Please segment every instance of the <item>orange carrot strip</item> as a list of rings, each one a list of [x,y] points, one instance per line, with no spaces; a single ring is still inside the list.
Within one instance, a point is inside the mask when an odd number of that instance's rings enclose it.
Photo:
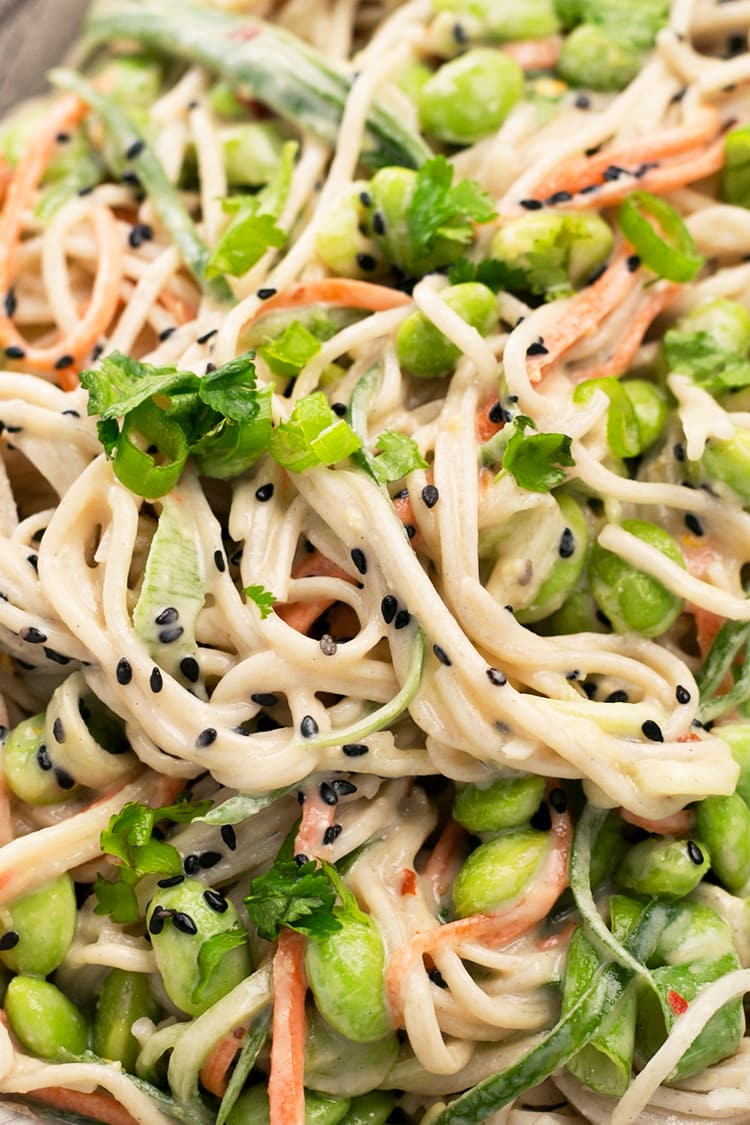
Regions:
[[[303,634],[307,634],[314,621],[334,603],[334,599],[320,597],[307,602],[286,603],[275,606],[275,611],[290,627]],[[299,578],[317,576],[336,577],[353,584],[355,580],[349,574],[317,550],[301,557],[294,565],[292,572],[292,578]]]
[[[682,539],[681,546],[687,569],[691,576],[701,579],[708,577],[711,566],[718,560],[719,556],[711,543],[686,534]],[[701,656],[705,658],[717,634],[726,618],[700,607],[688,603],[685,609],[694,616],[697,642]]]
[[[84,1092],[76,1090],[70,1090],[60,1087],[44,1087],[29,1092],[27,1096],[58,1109],[111,1125],[138,1125],[136,1119],[111,1095],[103,1091]]]
[[[284,928],[280,933],[273,961],[273,1003],[272,1036],[268,1088],[270,1125],[304,1125],[305,1115],[304,1082],[304,1049],[306,1033],[305,1002],[307,984],[304,969],[304,936]]]
[[[456,874],[463,861],[467,834],[464,828],[451,818],[446,824],[425,866],[422,876],[431,886],[434,898],[439,903],[452,884]]]
[[[563,41],[561,36],[555,35],[539,39],[521,40],[505,44],[502,49],[504,53],[512,57],[524,71],[549,69],[555,66],[559,58]]]
[[[219,1098],[223,1097],[227,1090],[229,1078],[229,1070],[247,1034],[247,1026],[243,1025],[235,1029],[219,1041],[213,1049],[201,1067],[200,1074],[201,1083],[208,1092]]]
[[[661,289],[652,290],[631,319],[626,330],[609,359],[600,364],[576,371],[574,377],[576,383],[589,379],[596,379],[611,376],[618,377],[628,369],[634,358],[651,323],[671,302],[681,290],[681,285],[673,284]]]
[[[302,810],[302,817],[299,829],[295,839],[294,848],[295,854],[313,858],[324,856],[328,853],[329,846],[323,843],[326,830],[334,824],[334,807],[324,802],[319,793],[318,789],[307,790]]]
[[[423,538],[417,528],[413,506],[410,497],[397,495],[393,499],[393,503],[396,514],[405,528],[410,528],[414,529],[414,533],[410,537],[410,541],[413,548],[418,549],[423,543]]]
[[[690,834],[694,827],[695,819],[694,813],[690,810],[686,809],[681,810],[669,816],[655,820],[638,816],[626,809],[620,808],[620,817],[626,822],[654,834],[663,835],[686,836]]]
[[[503,946],[521,936],[546,917],[568,881],[568,860],[572,837],[572,826],[568,813],[558,814],[551,810],[552,820],[550,849],[544,867],[532,884],[511,906],[498,913],[473,915],[416,934],[392,955],[386,973],[386,992],[396,1027],[403,1021],[402,992],[407,977],[425,955],[444,948],[452,948],[468,941],[485,941],[496,947]]]
[[[497,397],[492,397],[477,411],[475,422],[475,430],[477,441],[482,444],[489,440],[504,427],[503,421],[497,422],[493,421],[490,416],[491,411],[496,407],[498,402]]]
[[[178,324],[182,325],[195,319],[197,315],[197,308],[189,303],[183,298],[167,287],[160,294],[158,299],[160,303],[166,311],[172,314]]]
[[[386,311],[410,304],[412,299],[405,293],[382,285],[354,279],[340,278],[326,278],[314,281],[296,283],[266,300],[251,319],[256,319],[274,310],[321,303],[325,303],[372,311]]]

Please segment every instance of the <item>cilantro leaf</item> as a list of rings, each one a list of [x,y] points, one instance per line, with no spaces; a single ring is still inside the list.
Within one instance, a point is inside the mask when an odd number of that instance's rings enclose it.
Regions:
[[[321,341],[299,321],[295,320],[288,324],[280,335],[259,348],[261,354],[274,374],[287,378],[295,377],[311,358],[320,351]]]
[[[276,427],[270,434],[268,449],[272,457],[285,468],[295,472],[301,472],[316,465],[332,465],[348,456],[360,448],[361,441],[348,424],[333,412],[323,392],[315,392],[297,402],[289,420]]]
[[[252,351],[229,361],[214,371],[206,374],[199,382],[198,391],[200,399],[217,412],[234,421],[254,421],[260,413],[260,405],[256,392],[257,382]]]
[[[272,613],[272,608],[277,600],[275,596],[261,585],[251,585],[244,588],[244,593],[259,609],[261,618],[264,619]]]
[[[414,469],[428,467],[428,463],[421,454],[415,441],[406,435],[395,431],[384,431],[378,437],[375,447],[380,456],[371,459],[370,465],[377,479],[382,483],[387,483],[401,479]]]
[[[243,928],[239,928],[215,934],[204,942],[199,949],[197,960],[198,977],[191,998],[194,1004],[200,1003],[203,994],[210,981],[213,974],[219,966],[227,953],[247,943],[247,933]]]
[[[106,880],[98,873],[94,886],[94,893],[98,901],[93,912],[100,915],[108,914],[116,922],[124,924],[130,924],[138,921],[140,916],[139,904],[132,882],[122,876],[130,869],[125,869],[115,880],[111,881]]]
[[[415,188],[406,212],[407,227],[414,257],[429,252],[438,236],[460,243],[469,243],[473,236],[472,221],[487,222],[496,214],[490,198],[474,181],[462,180],[452,186],[453,169],[443,155],[426,160],[417,173]]]
[[[574,466],[575,462],[571,454],[571,437],[557,433],[536,433],[526,436],[524,430],[530,426],[537,429],[532,420],[524,415],[519,415],[513,420],[516,428],[505,449],[502,464],[503,470],[510,472],[521,487],[534,492],[547,492],[568,479],[564,468]]]
[[[336,892],[326,871],[316,867],[313,860],[298,866],[294,860],[277,860],[269,871],[252,881],[249,896],[244,900],[248,914],[255,925],[259,936],[270,941],[275,940],[284,925],[313,939],[326,938],[342,927],[333,914]]]
[[[199,381],[191,372],[178,371],[173,367],[157,367],[142,363],[117,351],[102,359],[98,369],[88,369],[81,372],[79,381],[89,392],[88,414],[98,414],[102,420],[116,419],[127,414],[153,395],[164,393]]]
[[[252,201],[247,208],[238,212],[221,237],[209,259],[206,269],[206,276],[210,278],[226,274],[239,277],[246,273],[262,256],[269,247],[282,248],[286,242],[286,233],[278,228],[272,215],[257,213],[254,197],[249,197]]]
[[[750,361],[721,346],[711,334],[705,331],[686,332],[673,329],[664,334],[664,354],[669,370],[689,375],[698,386],[713,394],[731,389],[750,385]]]

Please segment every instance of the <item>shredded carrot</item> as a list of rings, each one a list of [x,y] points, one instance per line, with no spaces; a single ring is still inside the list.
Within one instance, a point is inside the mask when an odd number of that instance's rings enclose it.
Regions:
[[[695,818],[693,812],[687,809],[681,810],[669,816],[658,819],[652,819],[641,817],[621,807],[620,812],[621,818],[627,823],[643,829],[648,832],[658,835],[679,836],[688,836],[694,828]]]
[[[477,441],[482,444],[489,440],[503,428],[504,421],[497,422],[493,421],[490,414],[497,405],[498,401],[496,396],[488,400],[477,412],[475,422],[475,430]]]
[[[704,538],[686,535],[681,540],[681,547],[687,570],[692,577],[703,579],[710,577],[710,568],[721,558],[712,543]],[[724,622],[725,618],[701,607],[688,603],[684,609],[694,617],[697,644],[702,658],[705,658],[716,636]]]
[[[523,70],[528,71],[550,69],[556,66],[562,47],[563,41],[561,36],[555,35],[538,39],[520,40],[505,44],[502,49],[504,53],[513,58]]]
[[[275,611],[290,627],[303,634],[307,634],[313,623],[328,609],[334,604],[334,599],[320,597],[304,602],[283,603],[274,606]],[[294,579],[317,576],[336,577],[353,584],[355,580],[349,574],[317,550],[300,557],[291,571]]]
[[[111,1094],[98,1090],[87,1092],[66,1089],[61,1087],[43,1087],[29,1092],[28,1096],[62,1111],[71,1113],[109,1125],[138,1125],[137,1121]]]
[[[651,290],[632,318],[609,359],[598,365],[580,369],[574,376],[574,382],[611,376],[618,377],[626,372],[635,357],[645,335],[654,319],[668,306],[681,290],[681,285],[672,284],[665,287]]]
[[[558,814],[551,808],[552,823],[550,848],[542,869],[531,885],[512,905],[497,913],[472,915],[416,934],[392,955],[386,973],[386,991],[395,1025],[399,1026],[403,1019],[403,992],[408,976],[426,955],[440,949],[452,948],[469,941],[485,941],[495,947],[503,946],[521,936],[546,916],[568,883],[568,860],[572,836],[572,826],[568,813]]]
[[[270,1125],[304,1125],[305,1117],[304,1080],[304,1049],[306,1032],[305,1001],[307,983],[304,970],[305,937],[285,928],[280,934],[273,962],[273,1006],[272,1037],[268,1086]]]
[[[302,808],[302,819],[295,839],[294,850],[296,855],[303,855],[309,858],[316,858],[327,854],[329,846],[323,842],[327,831],[334,823],[334,807],[323,800],[318,789],[316,788],[305,792],[305,798]]]
[[[235,1029],[219,1041],[213,1049],[201,1067],[200,1074],[201,1083],[206,1090],[218,1098],[222,1098],[226,1092],[229,1080],[229,1070],[247,1034],[247,1026],[244,1025]]]
[[[169,288],[165,288],[160,294],[158,300],[167,312],[171,313],[178,325],[182,325],[195,319],[197,315],[197,307],[190,304],[189,302]]]
[[[417,528],[414,511],[411,499],[408,494],[404,496],[398,495],[393,498],[393,503],[396,514],[406,530],[413,529],[413,533],[409,536],[412,547],[416,549],[423,545],[423,538]]]
[[[465,829],[451,818],[446,824],[433,849],[422,873],[422,877],[431,887],[435,901],[440,902],[450,888],[463,861],[467,836]]]
[[[389,310],[411,304],[411,297],[400,291],[381,285],[360,280],[336,277],[297,283],[267,299],[254,315],[256,319],[274,310],[322,303],[367,310],[372,312]]]

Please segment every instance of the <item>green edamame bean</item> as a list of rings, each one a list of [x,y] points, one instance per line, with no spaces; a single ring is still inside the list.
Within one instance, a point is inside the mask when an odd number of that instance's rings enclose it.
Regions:
[[[638,455],[647,450],[662,435],[668,412],[668,396],[662,388],[644,379],[631,378],[622,380],[621,385],[635,412],[640,438],[640,447],[637,451]]]
[[[238,100],[234,88],[221,78],[213,84],[208,92],[207,98],[209,106],[213,113],[220,117],[228,119],[240,119],[247,120],[248,108]]]
[[[496,233],[491,244],[491,255],[523,275],[525,288],[536,295],[563,296],[572,292],[575,287],[583,284],[608,257],[613,246],[613,234],[608,224],[597,215],[581,214],[563,214],[550,211],[538,211],[504,224]]]
[[[582,510],[572,497],[564,493],[559,493],[554,497],[566,522],[551,571],[541,584],[531,603],[516,610],[517,620],[524,624],[534,623],[548,616],[560,608],[580,578],[586,559],[589,540],[588,525]]]
[[[20,975],[13,978],[7,988],[5,999],[5,1011],[12,1030],[24,1048],[36,1056],[51,1059],[58,1058],[65,1052],[75,1055],[82,1055],[88,1045],[88,1030],[85,1016],[56,986],[45,980]]]
[[[3,749],[2,762],[7,784],[16,796],[32,805],[44,805],[64,801],[74,795],[76,786],[74,780],[64,773],[55,770],[49,750],[45,742],[45,714],[41,713],[21,722],[9,733]]]
[[[656,637],[674,623],[682,609],[683,600],[671,592],[660,582],[646,573],[635,568],[618,556],[595,543],[590,553],[589,576],[592,594],[598,606],[610,621],[616,632],[625,633],[632,631],[647,637]],[[642,520],[625,520],[622,525],[625,530],[657,549],[673,561],[684,567],[684,561],[678,546],[667,532],[657,525]]]
[[[676,330],[683,333],[707,333],[712,339],[713,343],[723,350],[745,357],[750,349],[750,314],[743,305],[736,301],[725,298],[717,298],[690,311],[679,318],[675,326]]]
[[[750,807],[750,723],[746,722],[724,723],[714,729],[714,733],[724,740],[728,745],[734,759],[740,767],[740,774],[735,791]]]
[[[696,805],[696,831],[709,848],[713,872],[731,893],[738,893],[750,879],[750,809],[740,795],[736,793],[730,796],[707,798]]]
[[[269,1125],[269,1102],[267,1090],[264,1086],[256,1085],[239,1096],[227,1118],[227,1125]],[[305,1089],[305,1125],[337,1125],[346,1117],[350,1104],[350,1099],[339,1097],[329,1097]]]
[[[578,25],[565,39],[558,63],[558,72],[571,85],[603,91],[616,91],[626,86],[638,73],[641,64],[640,51],[605,27],[590,23]]]
[[[176,886],[159,889],[150,904],[147,913],[147,924],[157,965],[168,996],[180,1009],[193,1016],[199,1015],[244,979],[251,971],[250,953],[246,944],[227,951],[201,990],[198,956],[202,945],[216,935],[240,928],[242,924],[236,908],[219,893],[192,879],[187,879]]]
[[[733,436],[728,439],[709,438],[700,461],[702,467],[711,482],[723,482],[746,504],[750,503],[750,431],[743,428],[737,428]]]
[[[462,16],[470,16],[477,22],[479,31],[486,37],[500,41],[539,38],[551,35],[560,30],[553,0],[524,0],[524,4],[513,4],[499,3],[495,0],[433,0],[433,9],[438,12],[450,12]]]
[[[524,81],[522,69],[510,56],[491,48],[475,48],[442,65],[421,89],[418,103],[419,117],[422,129],[444,141],[460,144],[469,144],[498,129],[511,109],[523,95]]]
[[[393,1028],[384,993],[384,976],[385,954],[383,943],[375,922],[361,911],[355,917],[336,909],[335,914],[342,928],[328,937],[306,944],[305,964],[308,981],[318,1010],[327,1022],[343,1035],[356,1042],[368,1042],[384,1038]]]
[[[281,137],[273,125],[263,122],[243,122],[243,123],[222,128],[219,134],[227,180],[231,186],[242,185],[259,186],[268,182],[277,170],[280,164],[283,144]]]
[[[681,964],[699,960],[715,960],[727,953],[736,953],[731,929],[726,920],[715,909],[696,902],[685,900],[676,905],[675,916],[662,933],[654,952],[654,959],[657,964]],[[637,903],[638,908],[642,909],[643,903]]]
[[[316,235],[316,249],[319,257],[329,268],[339,275],[359,278],[372,277],[383,264],[375,242],[362,232],[367,220],[367,209],[362,202],[362,196],[367,197],[367,181],[357,181],[352,185],[333,210],[324,216]],[[361,265],[363,261],[373,269],[364,270]]]
[[[419,311],[415,311],[399,325],[396,337],[396,346],[399,362],[405,370],[417,377],[432,378],[443,376],[451,372],[462,352]],[[441,295],[448,306],[484,336],[496,325],[498,317],[496,296],[488,287],[476,282],[468,282],[446,288]]]
[[[542,777],[530,775],[522,777],[501,777],[484,787],[469,783],[457,791],[453,806],[453,818],[472,833],[501,831],[505,829],[520,827],[528,822],[538,809],[544,794],[545,781]]]
[[[332,1028],[313,1006],[308,1012],[307,1035],[305,1050],[305,1080],[307,1087],[330,1094],[352,1097],[367,1094],[385,1082],[398,1054],[398,1040],[395,1032],[374,1041],[359,1043],[347,1038]]]
[[[704,842],[696,840],[678,840],[667,838],[650,838],[633,846],[626,854],[619,866],[616,875],[618,882],[624,887],[639,894],[658,896],[671,900],[682,898],[695,888],[711,866],[711,856]]]
[[[98,1056],[120,1062],[126,1071],[134,1074],[136,1059],[141,1047],[131,1031],[134,1021],[145,1016],[155,1021],[159,1014],[159,1007],[153,995],[148,976],[113,968],[107,975],[97,1003],[93,1027],[93,1049]]]
[[[559,610],[545,618],[536,625],[536,631],[544,635],[556,636],[584,632],[604,633],[609,631],[591,594],[587,589],[577,589],[572,591]]]
[[[396,79],[396,85],[412,102],[417,103],[422,89],[433,73],[425,64],[415,61],[410,61],[398,73]]]
[[[388,1091],[379,1091],[375,1090],[368,1094],[352,1099],[344,1125],[385,1125],[396,1104],[396,1097]]]
[[[422,242],[415,244],[412,238],[407,216],[417,183],[417,174],[412,170],[400,167],[387,167],[379,170],[369,183],[368,231],[372,232],[373,240],[381,257],[398,268],[408,277],[418,277],[454,262],[466,252],[466,243],[438,234],[432,239],[426,251]]]
[[[453,889],[453,898],[456,915],[463,917],[478,913],[492,912],[521,893],[536,872],[547,850],[549,842],[546,833],[530,829],[507,833],[482,844],[471,853],[456,877]]]
[[[73,880],[66,874],[13,901],[0,910],[0,922],[6,934],[13,931],[18,937],[17,944],[0,952],[0,960],[10,969],[18,973],[45,976],[55,970],[63,960],[73,940],[76,924],[77,912]]]

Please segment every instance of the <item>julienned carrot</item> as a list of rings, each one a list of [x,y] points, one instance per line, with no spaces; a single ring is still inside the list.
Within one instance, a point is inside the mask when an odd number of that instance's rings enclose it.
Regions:
[[[696,148],[713,138],[720,128],[720,121],[717,111],[706,107],[697,112],[690,122],[587,157],[575,156],[561,163],[548,177],[537,184],[531,194],[533,198],[543,200],[561,190],[574,194],[584,187],[603,182],[604,173],[613,166],[630,171],[637,171],[643,163],[660,162],[665,158]]]
[[[665,309],[681,290],[681,285],[671,284],[663,288],[652,289],[629,322],[625,332],[618,342],[610,358],[598,365],[580,369],[573,377],[575,382],[612,376],[617,377],[627,371],[635,356],[649,327],[655,318]]]
[[[503,946],[521,936],[546,917],[568,882],[568,862],[572,836],[572,826],[568,813],[558,814],[551,810],[552,821],[550,849],[542,869],[528,889],[508,908],[498,913],[473,915],[418,933],[392,955],[386,973],[386,991],[395,1024],[400,1025],[403,1019],[403,991],[409,974],[421,963],[425,955],[446,948],[453,948],[467,942],[483,941],[495,947]]]
[[[503,426],[503,421],[497,422],[493,421],[490,415],[499,403],[496,397],[491,397],[477,412],[475,422],[475,430],[477,441],[483,444],[496,435]]]
[[[307,985],[304,968],[305,937],[285,928],[280,934],[273,962],[273,1012],[269,1078],[268,1085],[270,1125],[305,1125],[304,1077],[304,1050],[306,1033],[305,1000]]]
[[[67,1113],[79,1115],[87,1119],[102,1122],[106,1125],[138,1125],[137,1120],[111,1095],[103,1091],[84,1092],[57,1087],[44,1087],[28,1092],[29,1097]]]
[[[544,337],[545,354],[531,359],[527,363],[527,372],[531,382],[538,382],[546,369],[559,359],[574,344],[594,330],[604,318],[628,296],[638,282],[637,275],[628,268],[625,250],[610,265],[596,282],[579,292],[570,302],[564,314]]]
[[[468,837],[465,829],[451,818],[445,826],[433,849],[422,873],[423,880],[430,884],[435,901],[440,903],[452,885],[464,858],[466,841]]]
[[[182,325],[195,319],[197,315],[197,307],[191,305],[182,297],[169,288],[165,288],[160,294],[158,300],[167,312],[171,313],[178,325]]]
[[[657,820],[641,817],[621,807],[620,812],[621,818],[627,823],[643,829],[648,832],[659,835],[688,836],[694,828],[695,816],[691,810],[683,809],[671,815]]]
[[[242,1026],[235,1029],[218,1042],[201,1067],[200,1074],[201,1083],[206,1090],[218,1098],[222,1098],[227,1091],[229,1070],[247,1034],[247,1026]]]
[[[701,579],[710,577],[710,570],[720,557],[711,543],[686,534],[680,542],[687,570],[691,576]],[[697,644],[702,658],[705,659],[716,635],[725,621],[723,617],[703,608],[688,604],[685,609],[694,616]]]
[[[306,791],[300,825],[295,839],[294,848],[295,855],[304,855],[309,859],[329,857],[329,845],[324,842],[328,829],[334,824],[334,807],[322,800],[317,788]]]
[[[275,607],[276,612],[291,628],[306,635],[312,625],[335,601],[330,598],[320,597],[304,602],[294,602],[281,604]],[[301,557],[295,564],[292,570],[292,577],[296,579],[317,576],[336,577],[353,584],[354,578],[320,552],[316,550]]]
[[[410,540],[412,547],[416,549],[424,543],[420,533],[416,528],[416,524],[415,515],[411,499],[408,495],[396,495],[393,499],[393,503],[396,514],[403,525],[407,529],[411,528]]]
[[[505,44],[502,49],[504,53],[510,55],[524,71],[550,69],[556,66],[562,47],[563,41],[561,36],[554,35],[539,39],[521,40]]]
[[[385,286],[361,280],[342,278],[325,278],[313,281],[296,283],[266,300],[254,315],[256,319],[274,310],[322,303],[377,312],[390,310],[410,304],[412,299],[405,293]]]

